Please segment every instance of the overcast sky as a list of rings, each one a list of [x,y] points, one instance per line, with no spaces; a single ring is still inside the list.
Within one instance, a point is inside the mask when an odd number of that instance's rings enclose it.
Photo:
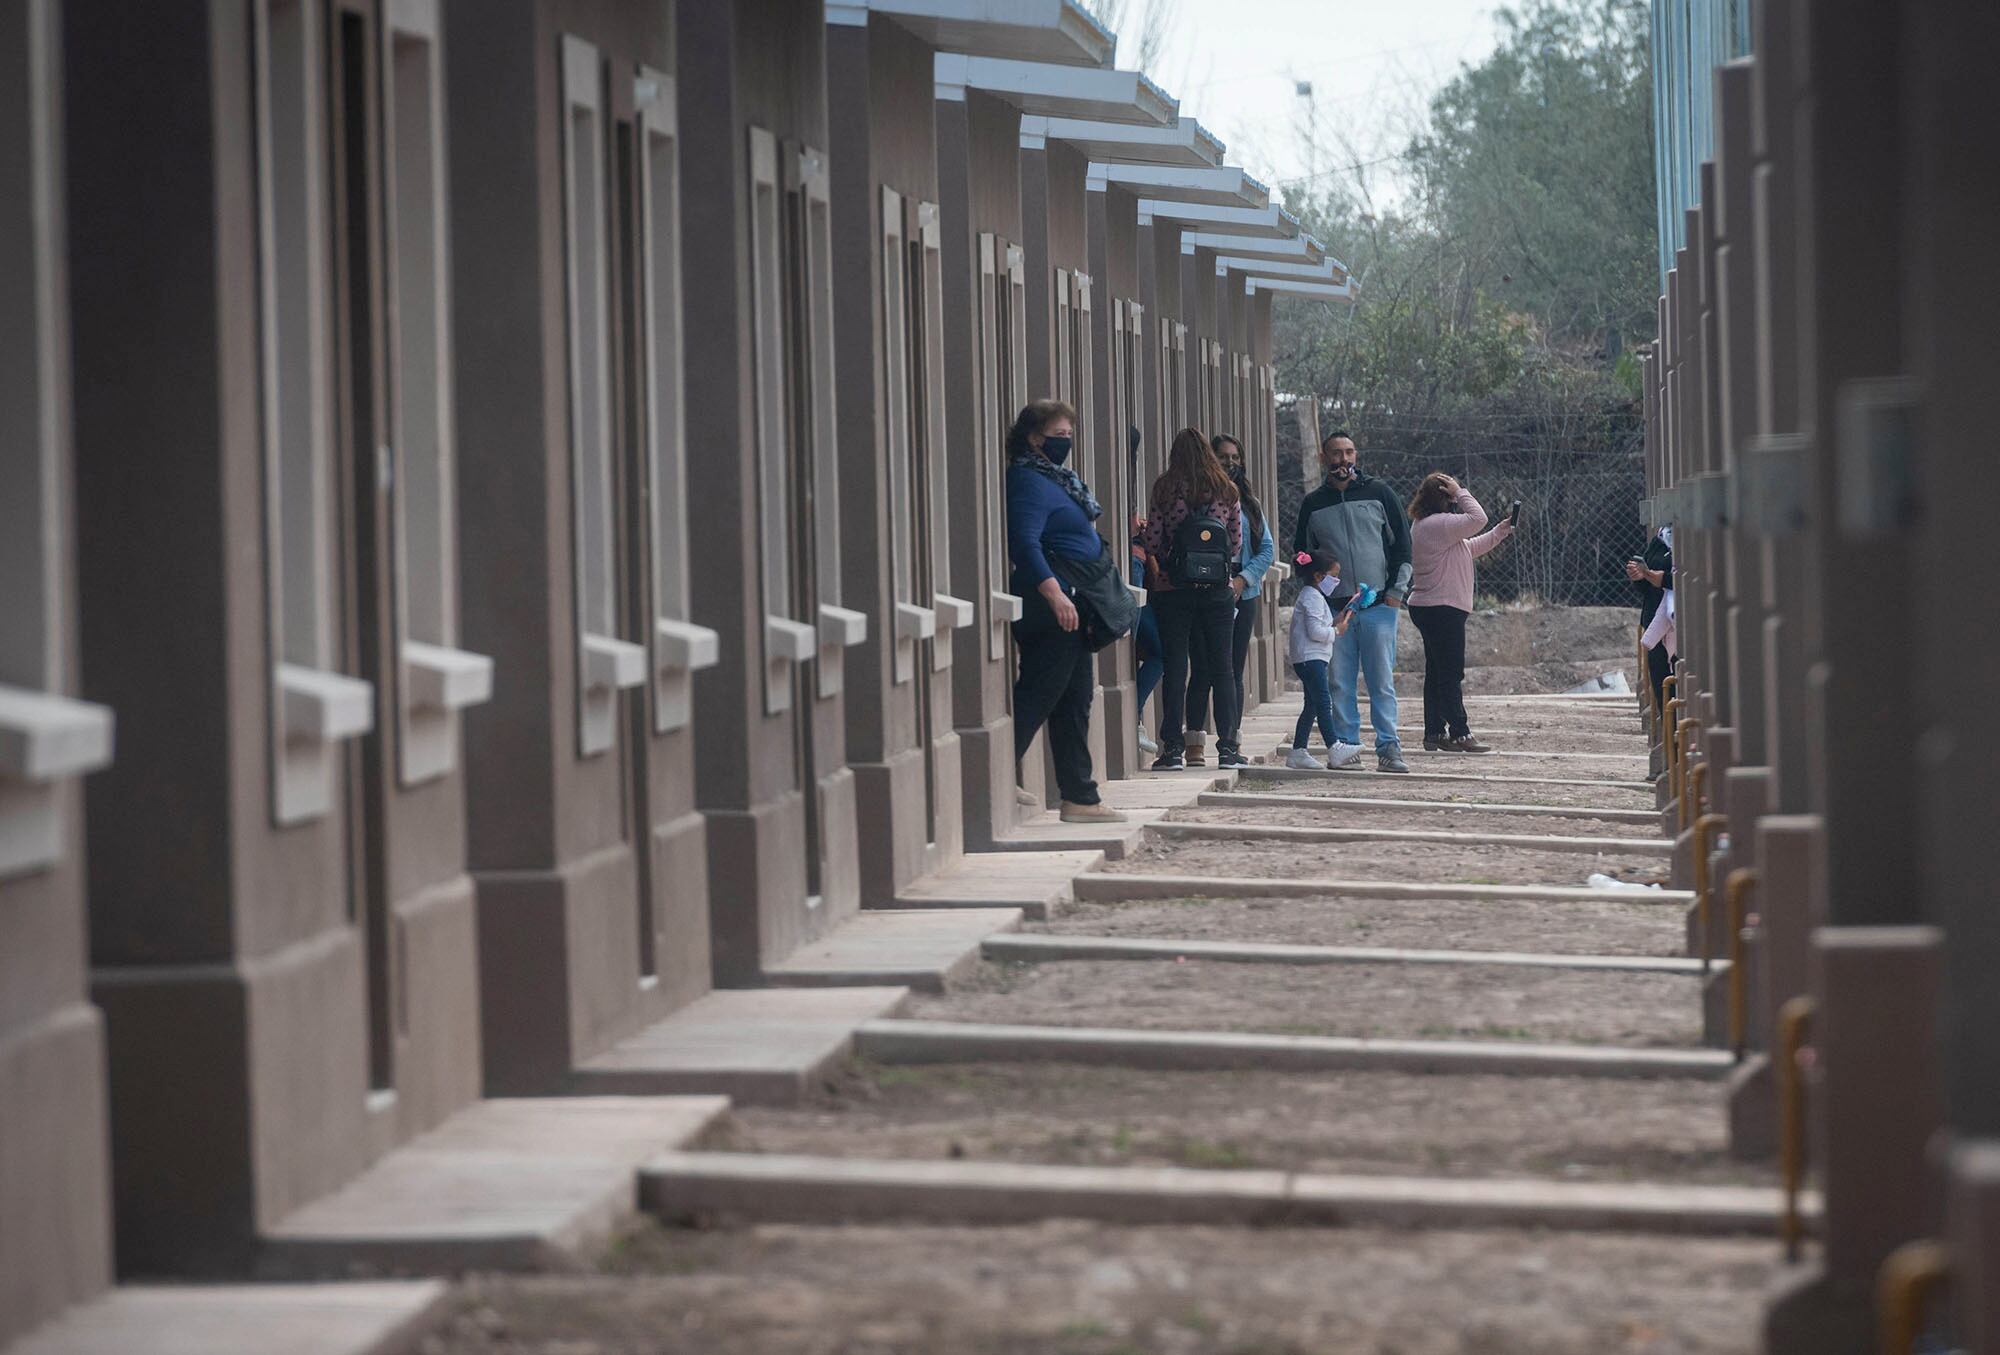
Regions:
[[[1179,0],[1170,40],[1148,73],[1228,146],[1228,163],[1240,164],[1273,186],[1353,161],[1383,161],[1363,169],[1380,200],[1395,200],[1396,157],[1422,117],[1429,97],[1465,63],[1479,60],[1494,48],[1497,0]],[[1306,101],[1295,92],[1297,81],[1311,81],[1319,134],[1318,165],[1309,165],[1304,137]],[[1128,67],[1134,60],[1130,43],[1121,45],[1118,64]]]

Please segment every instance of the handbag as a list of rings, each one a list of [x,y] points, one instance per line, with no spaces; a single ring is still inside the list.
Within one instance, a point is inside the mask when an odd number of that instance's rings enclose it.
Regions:
[[[1084,561],[1053,552],[1049,554],[1050,565],[1058,579],[1069,589],[1079,614],[1079,626],[1088,647],[1093,653],[1132,633],[1136,625],[1138,611],[1136,601],[1120,570],[1113,563],[1113,554],[1107,545],[1094,560]]]

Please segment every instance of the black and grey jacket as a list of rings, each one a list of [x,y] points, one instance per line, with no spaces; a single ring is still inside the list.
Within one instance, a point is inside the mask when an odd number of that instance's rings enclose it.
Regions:
[[[1340,560],[1341,593],[1335,599],[1345,598],[1364,584],[1401,601],[1410,589],[1412,547],[1409,525],[1401,503],[1383,481],[1358,471],[1346,489],[1336,488],[1329,480],[1307,495],[1300,506],[1293,550],[1331,550]]]

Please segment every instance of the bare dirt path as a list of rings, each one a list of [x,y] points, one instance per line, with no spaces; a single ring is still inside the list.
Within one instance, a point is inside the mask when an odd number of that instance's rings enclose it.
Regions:
[[[1756,1316],[1775,1270],[1770,1244],[1534,1232],[1141,1228],[1055,1222],[1011,1229],[763,1226],[704,1233],[638,1228],[621,1240],[598,1275],[476,1280],[463,1288],[458,1312],[424,1347],[425,1355],[1748,1355],[1755,1347]]]
[[[1229,1031],[1323,1036],[1577,1042],[1635,1047],[1693,1046],[1700,1042],[1697,980],[1692,976],[1458,965],[1350,964],[1331,968],[1218,962],[1073,961],[1047,964],[986,963],[948,994],[914,1000],[910,1015],[921,1019],[1159,1030]]]
[[[1446,845],[1420,842],[1294,843],[1265,840],[1151,841],[1125,858],[1104,865],[1109,873],[1170,874],[1217,878],[1283,878],[1373,880],[1431,883],[1584,886],[1589,874],[1599,873],[1634,882],[1665,882],[1668,862],[1661,857],[1543,850],[1484,843]]]
[[[861,1157],[966,1158],[1077,1165],[1273,1169],[1335,1173],[1770,1184],[1771,1171],[1729,1159],[1711,1086],[1697,1082],[1356,1072],[1306,1076],[1258,1071],[1166,1073],[1055,1064],[882,1067],[863,1064],[834,1080],[810,1106],[739,1109],[719,1142],[748,1152],[837,1154]]]
[[[1474,950],[1518,950],[1561,954],[1674,955],[1685,953],[1685,926],[1681,910],[1657,905],[1588,902],[1557,905],[1509,901],[1419,901],[1326,897],[1226,900],[1193,899],[1070,905],[1057,917],[1028,929],[1069,934]]]

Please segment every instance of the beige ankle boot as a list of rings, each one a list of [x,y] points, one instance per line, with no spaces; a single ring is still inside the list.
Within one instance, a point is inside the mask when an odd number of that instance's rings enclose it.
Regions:
[[[1061,803],[1060,820],[1067,823],[1106,824],[1127,822],[1125,815],[1101,803],[1085,805],[1065,801]]]

